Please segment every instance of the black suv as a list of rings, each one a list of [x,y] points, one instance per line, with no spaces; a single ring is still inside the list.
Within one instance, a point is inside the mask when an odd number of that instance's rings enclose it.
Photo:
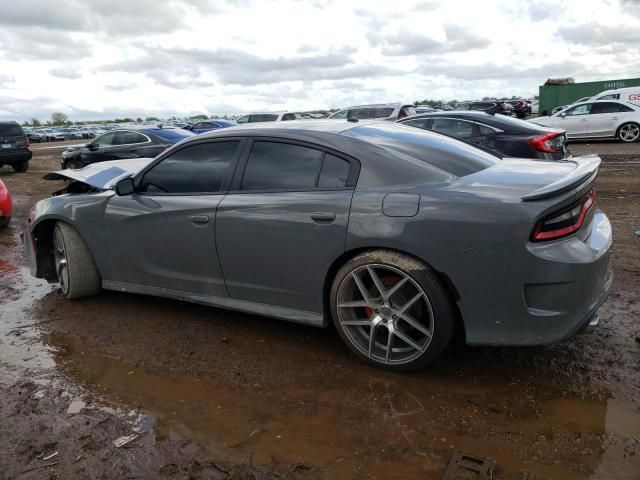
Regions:
[[[27,170],[29,161],[32,157],[32,153],[29,148],[29,141],[22,128],[17,122],[0,122],[0,167],[7,165],[11,165],[16,172],[24,172]]]

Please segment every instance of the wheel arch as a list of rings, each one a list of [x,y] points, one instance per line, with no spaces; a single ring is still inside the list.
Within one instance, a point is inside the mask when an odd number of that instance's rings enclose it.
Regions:
[[[466,338],[464,323],[458,304],[460,297],[458,290],[450,278],[447,274],[436,269],[425,260],[411,253],[402,250],[386,247],[368,246],[366,247],[360,247],[346,251],[337,258],[331,265],[326,273],[323,288],[323,307],[325,318],[325,323],[328,325],[332,324],[331,320],[330,295],[332,284],[335,277],[338,272],[348,261],[357,256],[368,251],[381,250],[397,253],[408,256],[426,265],[434,271],[443,285],[456,311],[455,328],[456,335],[462,335],[463,339]]]

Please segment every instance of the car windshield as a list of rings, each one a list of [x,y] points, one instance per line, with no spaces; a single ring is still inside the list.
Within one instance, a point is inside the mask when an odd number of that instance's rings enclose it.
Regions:
[[[23,133],[22,129],[19,125],[15,124],[0,124],[0,136],[21,136]]]
[[[459,177],[465,176],[485,169],[494,165],[500,161],[500,157],[485,152],[479,149],[454,139],[415,128],[402,126],[395,124],[372,124],[348,130],[345,134],[413,158],[419,160],[446,172]]]
[[[194,135],[193,133],[187,130],[179,129],[159,129],[155,130],[150,130],[148,133],[152,134],[165,140],[171,143],[176,143],[186,138]]]

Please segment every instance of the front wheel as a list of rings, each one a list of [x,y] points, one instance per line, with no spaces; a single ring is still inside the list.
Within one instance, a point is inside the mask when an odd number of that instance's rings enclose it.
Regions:
[[[77,231],[66,223],[58,222],[53,231],[54,263],[61,291],[69,300],[94,295],[101,291],[101,282],[99,273],[92,256],[86,244]]]
[[[618,132],[618,136],[619,140],[625,143],[630,143],[638,141],[640,137],[640,125],[633,123],[625,123],[619,128]]]
[[[449,343],[453,334],[455,315],[453,304],[435,272],[425,264],[409,256],[384,250],[375,250],[358,255],[345,264],[338,272],[332,285],[330,302],[334,323],[342,339],[356,355],[374,366],[396,371],[408,371],[420,369],[435,360]]]

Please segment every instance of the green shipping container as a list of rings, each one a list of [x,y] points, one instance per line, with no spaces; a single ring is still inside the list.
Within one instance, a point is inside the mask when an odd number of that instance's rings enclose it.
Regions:
[[[606,90],[637,86],[640,86],[640,78],[633,78],[631,79],[608,80],[602,81],[578,83],[559,85],[541,85],[539,88],[539,111],[541,115],[545,110],[550,114],[554,107],[569,104],[583,97],[593,96]]]

